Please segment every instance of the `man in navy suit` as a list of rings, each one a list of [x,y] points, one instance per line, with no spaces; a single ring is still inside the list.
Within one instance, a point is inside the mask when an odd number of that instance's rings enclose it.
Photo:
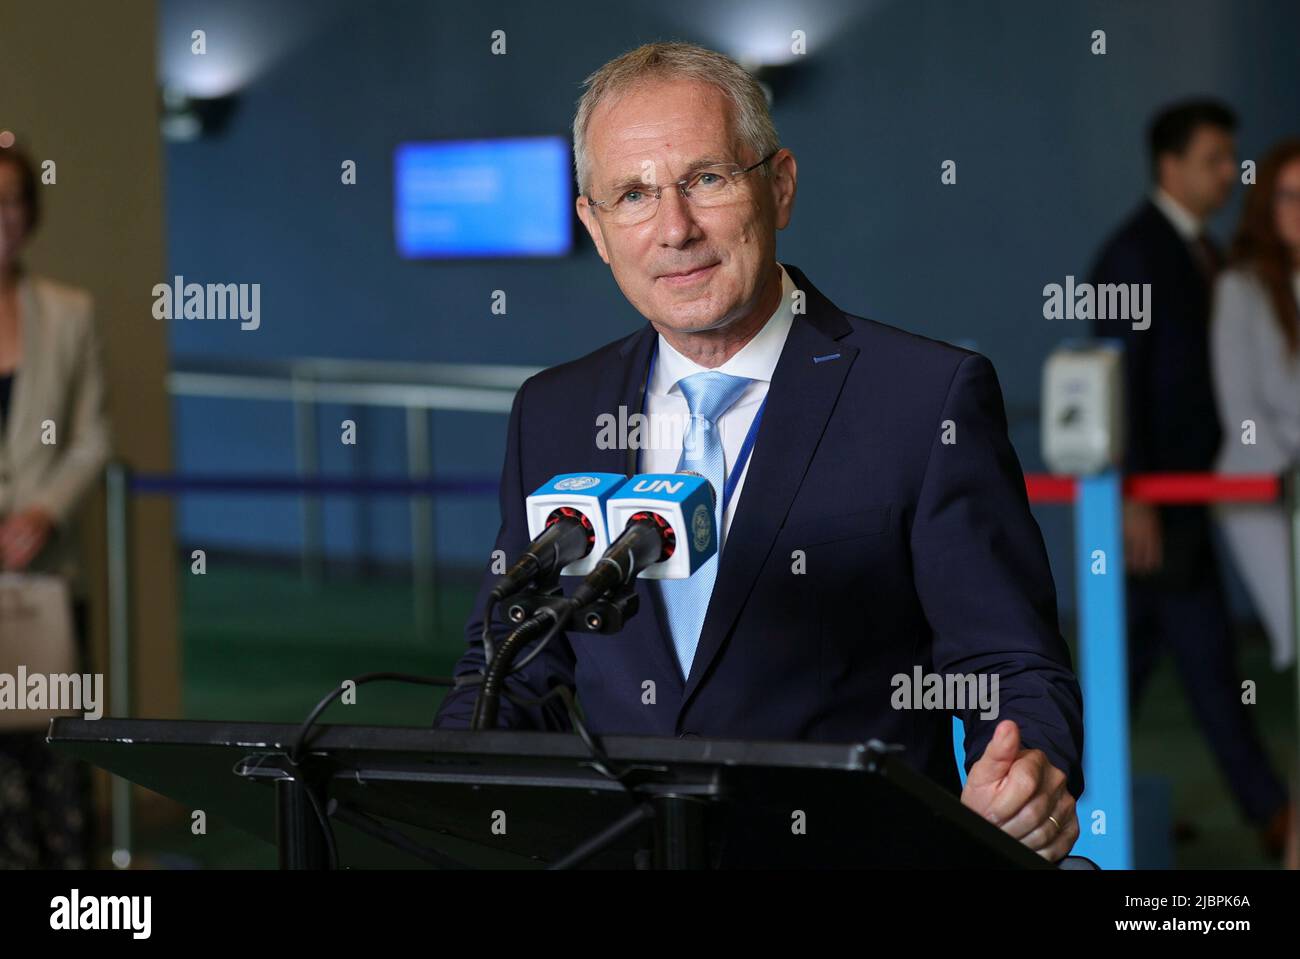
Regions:
[[[1148,315],[1136,325],[1121,315],[1095,320],[1094,334],[1123,340],[1126,358],[1126,449],[1124,467],[1127,472],[1212,472],[1225,426],[1234,442],[1241,424],[1219,424],[1212,384],[1209,328],[1213,283],[1222,257],[1204,228],[1206,219],[1226,204],[1238,174],[1233,139],[1236,120],[1229,108],[1215,101],[1196,100],[1171,105],[1154,117],[1148,134],[1154,186],[1151,194],[1105,244],[1092,271],[1092,284],[1150,284]],[[1131,704],[1135,709],[1164,650],[1172,651],[1193,712],[1244,815],[1259,829],[1266,852],[1280,858],[1287,830],[1290,805],[1241,696],[1229,619],[1212,538],[1210,513],[1205,505],[1156,506],[1127,500],[1124,510]]]
[[[791,220],[796,188],[796,160],[777,140],[761,89],[733,60],[698,46],[650,44],[615,59],[590,77],[574,123],[579,215],[625,296],[649,323],[634,334],[528,379],[514,399],[501,486],[502,525],[495,547],[514,558],[528,545],[524,497],[557,473],[696,470],[710,479],[720,495],[721,555],[685,582],[637,582],[642,611],[616,636],[570,633],[557,637],[506,685],[519,699],[537,700],[556,684],[573,685],[593,733],[852,742],[875,738],[905,746],[902,759],[961,797],[961,801],[1049,860],[1063,858],[1079,834],[1074,802],[1082,790],[1082,698],[1058,626],[1054,587],[1041,535],[1029,509],[1021,468],[1010,444],[998,381],[986,357],[841,312],[796,267],[776,261],[775,234]],[[919,673],[990,681],[997,705],[923,708],[901,689]],[[687,424],[667,449],[610,449],[599,429],[622,409]],[[527,707],[502,699],[500,723],[511,728],[568,729],[559,703]],[[471,685],[448,694],[435,721],[441,727],[468,726],[475,694]],[[482,669],[481,620],[473,618],[458,677]],[[950,715],[964,718],[968,782],[961,788],[954,759]],[[477,599],[479,616],[495,577],[488,575]]]

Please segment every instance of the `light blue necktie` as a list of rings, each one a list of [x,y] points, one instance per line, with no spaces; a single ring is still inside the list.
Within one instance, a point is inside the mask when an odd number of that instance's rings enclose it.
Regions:
[[[690,409],[691,419],[684,436],[683,451],[676,469],[698,473],[708,480],[715,492],[715,517],[719,548],[722,542],[725,473],[724,452],[717,420],[741,395],[752,380],[713,371],[684,376],[678,383]],[[661,581],[660,585],[675,649],[684,677],[689,675],[716,577],[719,558],[716,554],[687,579]]]

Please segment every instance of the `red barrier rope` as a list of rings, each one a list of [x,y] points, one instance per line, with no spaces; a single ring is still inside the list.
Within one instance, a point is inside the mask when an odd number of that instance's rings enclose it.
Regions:
[[[1076,480],[1071,476],[1048,474],[1026,474],[1025,478],[1027,491],[1030,501],[1034,503],[1074,503]]]
[[[1282,495],[1282,485],[1280,477],[1272,475],[1227,475],[1192,473],[1141,474],[1125,478],[1124,494],[1135,500],[1156,503],[1259,502],[1273,503],[1279,501]]]
[[[1281,500],[1283,493],[1281,477],[1274,475],[1229,475],[1202,473],[1153,473],[1125,477],[1123,487],[1125,497],[1139,502],[1170,504],[1187,504],[1219,502],[1251,502],[1274,503]],[[1073,503],[1076,497],[1076,481],[1074,476],[1038,473],[1024,475],[1029,500],[1034,503]]]

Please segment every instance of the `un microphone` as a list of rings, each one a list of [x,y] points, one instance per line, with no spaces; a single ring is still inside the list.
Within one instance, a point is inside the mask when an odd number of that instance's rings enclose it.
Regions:
[[[597,559],[608,547],[609,540],[605,523],[605,506],[610,497],[627,480],[623,474],[595,473],[558,474],[527,498],[526,511],[532,541],[524,553],[497,582],[489,597],[494,603],[518,592],[534,582],[544,581],[554,574],[580,575],[590,571]]]
[[[710,483],[698,474],[674,473],[670,474],[640,474],[629,479],[608,501],[606,508],[607,529],[622,531],[570,598],[577,609],[628,583],[640,574],[646,578],[687,578],[718,552],[714,512],[715,495]]]

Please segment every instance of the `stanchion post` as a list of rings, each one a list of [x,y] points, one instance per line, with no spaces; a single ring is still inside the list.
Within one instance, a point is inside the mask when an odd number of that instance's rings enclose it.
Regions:
[[[106,519],[110,688],[110,715],[120,718],[129,717],[131,708],[130,565],[130,531],[129,466],[115,460],[106,467]],[[111,782],[111,829],[112,863],[119,868],[129,868],[132,856],[132,788],[129,781],[113,775]]]
[[[1089,858],[1105,869],[1134,869],[1134,828],[1130,757],[1128,671],[1125,601],[1125,561],[1122,536],[1122,476],[1116,469],[1109,469],[1098,474],[1078,478],[1075,517],[1076,586],[1079,623],[1079,671],[1084,698],[1086,728],[1084,751],[1085,790],[1076,805],[1081,833],[1072,853]]]
[[[436,532],[434,524],[434,499],[429,493],[414,493],[408,503],[410,528],[413,610],[414,627],[417,640],[425,649],[436,640],[438,617],[436,571]],[[428,482],[432,475],[432,457],[430,435],[430,414],[428,408],[408,406],[406,412],[408,479],[417,482]]]
[[[291,377],[293,400],[295,459],[298,477],[304,480],[313,480],[319,477],[319,447],[317,423],[317,408],[308,373],[295,367]],[[300,502],[301,528],[301,574],[303,582],[314,587],[320,585],[324,578],[323,511],[320,497],[313,492],[303,491]]]

